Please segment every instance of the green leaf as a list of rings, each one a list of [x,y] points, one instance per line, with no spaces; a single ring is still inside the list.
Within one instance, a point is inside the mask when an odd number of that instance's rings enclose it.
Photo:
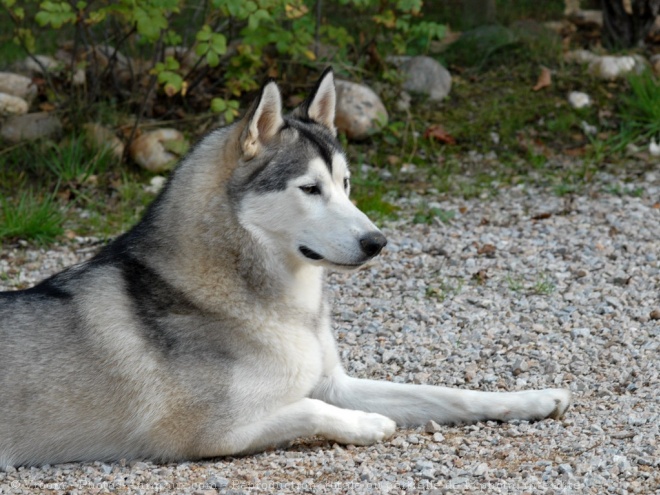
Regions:
[[[211,38],[212,32],[209,25],[204,25],[201,30],[197,33],[196,37],[197,41],[209,41]]]
[[[182,36],[175,32],[171,30],[168,30],[165,34],[164,41],[166,45],[171,46],[181,45],[183,39]]]
[[[260,9],[255,12],[249,16],[248,21],[248,29],[253,31],[257,29],[262,21],[267,21],[272,19],[270,15],[266,10]]]
[[[157,40],[162,30],[168,28],[168,22],[162,11],[155,9],[146,10],[138,7],[134,13],[134,19],[136,23],[138,33],[145,37],[147,40],[152,42]]]
[[[215,113],[219,113],[224,112],[227,108],[227,104],[226,100],[219,98],[213,98],[211,102],[211,110]]]
[[[54,28],[58,29],[62,27],[63,24],[76,21],[76,14],[72,10],[71,5],[65,2],[54,2],[46,1],[40,4],[41,9],[35,16],[36,22],[43,27],[49,24]]]
[[[217,53],[217,52],[210,50],[206,53],[207,64],[208,63],[210,67],[217,67],[219,64],[219,57]]]
[[[207,43],[199,43],[195,49],[195,53],[199,56],[204,56],[209,50],[209,44]]]
[[[398,0],[396,4],[396,8],[401,11],[407,13],[411,13],[416,16],[421,10],[423,2],[422,0]]]
[[[226,39],[224,35],[220,34],[213,34],[211,42],[211,47],[217,54],[221,55],[226,53],[227,48]]]
[[[179,69],[180,65],[178,61],[173,57],[172,56],[168,56],[165,61],[165,67],[167,70],[174,71]]]

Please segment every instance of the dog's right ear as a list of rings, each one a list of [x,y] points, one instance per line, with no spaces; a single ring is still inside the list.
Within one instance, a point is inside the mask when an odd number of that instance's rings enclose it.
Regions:
[[[247,123],[242,132],[240,142],[242,151],[245,159],[251,159],[259,153],[263,145],[268,143],[277,133],[285,123],[282,116],[282,105],[280,92],[276,83],[272,81],[268,81],[262,88],[259,96],[253,105],[246,118]]]
[[[331,67],[327,67],[324,71],[315,85],[307,99],[298,107],[293,112],[294,116],[310,119],[324,126],[328,129],[336,136],[337,132],[334,121],[335,121],[336,106],[337,98],[333,71]]]

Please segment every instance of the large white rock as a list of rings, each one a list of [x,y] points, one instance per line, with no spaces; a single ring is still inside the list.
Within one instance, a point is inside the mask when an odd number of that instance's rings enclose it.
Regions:
[[[156,173],[162,172],[171,168],[175,164],[179,157],[166,149],[165,143],[169,141],[184,141],[184,135],[179,131],[175,129],[165,128],[145,133],[133,141],[129,149],[130,156],[138,165],[147,170]]]
[[[403,85],[403,89],[411,93],[421,94],[427,96],[430,101],[439,101],[447,97],[450,92],[452,79],[449,71],[433,58],[425,56],[416,56],[402,61],[400,68],[405,75],[405,80]]]
[[[37,94],[37,87],[33,83],[31,79],[25,76],[9,72],[0,72],[0,92],[19,97],[30,103]]]
[[[43,55],[35,55],[32,57],[28,57],[23,61],[22,66],[26,70],[36,74],[43,74],[45,69],[46,72],[54,72],[61,68],[63,64],[51,56]]]
[[[17,115],[21,115],[27,113],[29,105],[25,100],[17,96],[10,95],[5,93],[0,93],[0,116]]]
[[[57,136],[62,133],[62,124],[58,117],[52,112],[38,112],[21,115],[15,115],[8,118],[4,121],[0,130],[0,137],[8,141],[13,143]]]
[[[380,98],[372,89],[364,85],[342,80],[336,80],[337,102],[335,124],[339,132],[345,133],[350,140],[363,140],[382,129],[388,123],[388,113]]]

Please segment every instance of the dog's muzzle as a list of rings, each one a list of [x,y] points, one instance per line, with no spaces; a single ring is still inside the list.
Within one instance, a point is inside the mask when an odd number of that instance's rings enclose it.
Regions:
[[[359,239],[359,244],[364,258],[356,263],[346,264],[342,263],[338,263],[328,260],[330,263],[340,266],[359,266],[363,263],[379,254],[387,243],[387,240],[381,232],[375,231],[368,234]],[[306,246],[302,245],[298,249],[302,255],[311,260],[316,261],[325,260],[324,256]]]

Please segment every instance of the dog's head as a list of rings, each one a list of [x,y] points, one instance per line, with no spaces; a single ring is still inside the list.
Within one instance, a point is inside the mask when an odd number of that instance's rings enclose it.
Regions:
[[[258,98],[242,121],[239,143],[241,157],[230,182],[229,193],[240,224],[267,248],[295,263],[307,263],[339,269],[350,269],[358,267],[378,254],[386,243],[385,237],[375,226],[350,200],[350,175],[346,157],[336,137],[336,129],[334,125],[336,98],[333,72],[328,68],[323,74],[306,100],[290,115],[283,115],[280,91],[273,81],[264,85]]]

